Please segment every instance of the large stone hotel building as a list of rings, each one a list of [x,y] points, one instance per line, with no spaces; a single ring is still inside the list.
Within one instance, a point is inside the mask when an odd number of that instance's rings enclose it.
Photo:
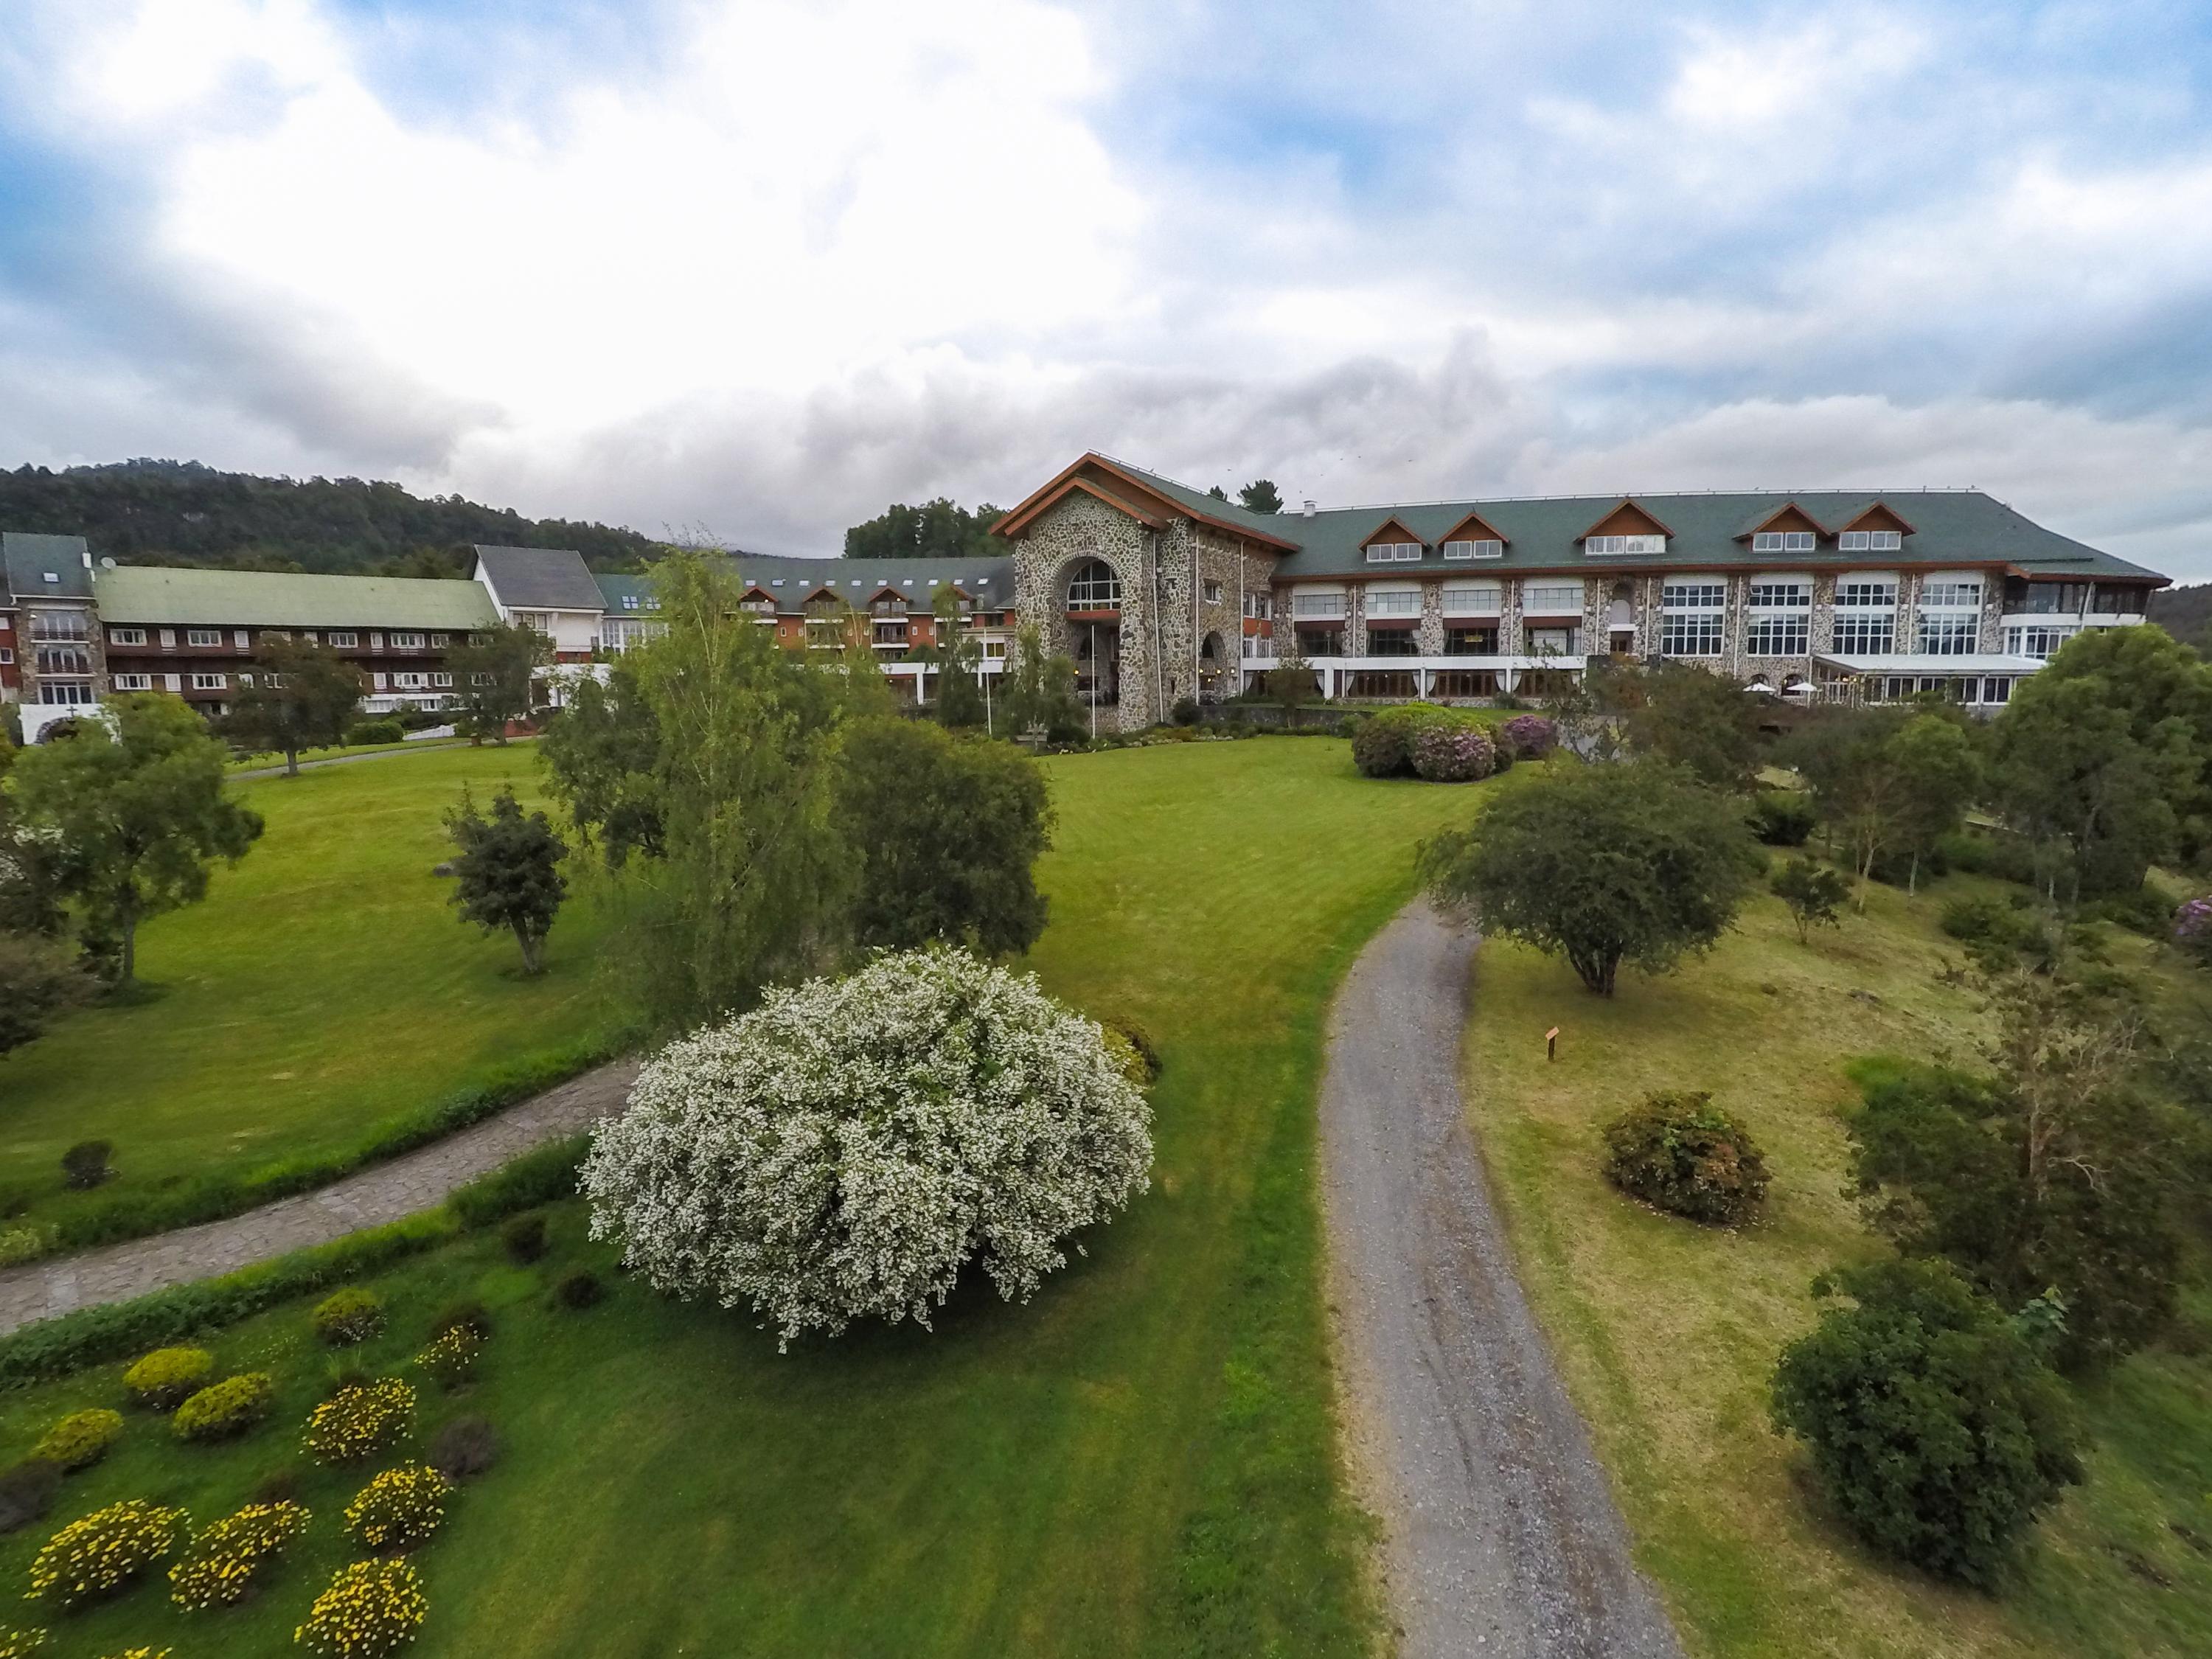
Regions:
[[[2077,631],[2139,623],[2162,576],[2044,528],[1979,491],[1742,492],[1472,501],[1261,513],[1093,453],[1034,491],[994,527],[1006,551],[991,558],[860,560],[732,555],[741,609],[793,650],[842,649],[859,633],[907,696],[927,699],[940,611],[972,638],[986,682],[1003,672],[1018,627],[1030,623],[1073,659],[1103,726],[1131,731],[1164,718],[1179,701],[1234,696],[1295,657],[1328,698],[1476,700],[1537,690],[1600,659],[1672,659],[1723,671],[1782,697],[1888,701],[1933,691],[1987,711]],[[112,692],[167,691],[220,714],[270,635],[313,636],[358,663],[370,711],[440,708],[457,692],[447,653],[496,621],[532,625],[554,647],[547,692],[657,631],[659,603],[648,577],[593,574],[573,550],[479,547],[469,580],[433,580],[116,566],[76,536],[7,534],[0,549],[0,701],[15,702],[26,740]]]

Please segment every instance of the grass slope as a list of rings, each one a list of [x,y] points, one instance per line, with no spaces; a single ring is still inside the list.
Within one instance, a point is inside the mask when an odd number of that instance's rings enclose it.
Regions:
[[[1807,1285],[1822,1267],[1878,1251],[1841,1191],[1846,1146],[1839,1116],[1857,1101],[1844,1068],[1851,1055],[1971,1055],[1979,1018],[1969,993],[1933,978],[1954,947],[1931,926],[1942,899],[1969,887],[1963,878],[1917,900],[1876,888],[1867,915],[1801,947],[1779,902],[1762,896],[1716,954],[1665,980],[1629,975],[1611,1003],[1587,996],[1562,964],[1493,940],[1478,958],[1467,1059],[1471,1115],[1506,1212],[1525,1280],[1631,1521],[1641,1562],[1660,1584],[1692,1653],[1734,1656],[2136,1656],[2212,1651],[2212,1364],[2166,1354],[2139,1356],[2086,1401],[2099,1441],[2089,1477],[2042,1529],[2021,1580],[1996,1600],[1951,1589],[1874,1559],[1821,1516],[1794,1452],[1765,1424],[1765,1382],[1780,1346],[1814,1321]],[[1740,1234],[1703,1230],[1624,1200],[1601,1178],[1597,1126],[1649,1089],[1705,1089],[1748,1124],[1776,1174],[1767,1221]],[[1559,1062],[1545,1064],[1542,1033],[1563,1025]],[[2141,958],[2141,942],[2116,935],[2116,956]]]
[[[434,1310],[457,1295],[481,1296],[500,1310],[485,1380],[464,1404],[501,1425],[509,1455],[421,1558],[433,1607],[422,1659],[495,1653],[638,1659],[686,1653],[761,1656],[1306,1656],[1364,1653],[1372,1627],[1360,1588],[1358,1528],[1336,1486],[1320,1279],[1312,1108],[1327,993],[1358,945],[1408,894],[1413,843],[1474,804],[1474,792],[1358,780],[1337,740],[1267,739],[1061,757],[1048,763],[1060,829],[1041,872],[1053,916],[1032,963],[1054,994],[1144,1024],[1160,1048],[1155,1187],[1024,1308],[965,1285],[935,1332],[868,1330],[783,1356],[745,1315],[665,1302],[624,1279],[588,1314],[551,1310],[545,1291],[560,1270],[611,1253],[582,1243],[579,1206],[562,1207],[554,1260],[521,1270],[477,1237],[389,1273],[394,1327],[367,1359],[382,1370],[419,1346]],[[218,1340],[226,1365],[274,1364],[289,1389],[275,1423],[235,1448],[175,1450],[142,1418],[110,1463],[74,1479],[53,1517],[0,1544],[0,1589],[21,1583],[37,1545],[64,1521],[122,1495],[159,1496],[208,1519],[234,1508],[264,1470],[286,1462],[323,1370],[297,1306],[260,1316]],[[335,1517],[361,1478],[314,1474],[306,1488],[316,1530],[263,1599],[233,1614],[181,1615],[150,1585],[73,1625],[89,1653],[131,1640],[272,1659],[343,1549]],[[115,1366],[10,1397],[0,1419],[0,1458],[19,1455],[63,1408],[116,1396]]]
[[[544,975],[526,980],[514,942],[460,924],[432,866],[449,854],[441,815],[468,787],[481,799],[510,781],[526,799],[536,792],[533,750],[465,747],[235,784],[236,793],[267,817],[265,835],[235,868],[218,868],[207,901],[147,923],[139,935],[140,990],[76,1015],[0,1063],[0,1188],[38,1220],[192,1178],[246,1173],[276,1159],[325,1156],[351,1148],[380,1121],[425,1108],[537,1054],[568,1047],[611,1020],[590,969],[596,931],[588,905],[574,902],[554,927]],[[114,1142],[119,1179],[88,1195],[63,1191],[58,1160],[68,1145],[94,1137]]]

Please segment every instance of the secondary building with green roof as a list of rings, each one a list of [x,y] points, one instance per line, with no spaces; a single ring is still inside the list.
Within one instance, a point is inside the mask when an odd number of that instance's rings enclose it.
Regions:
[[[1328,697],[1480,699],[1538,690],[1598,659],[1675,659],[1731,673],[1778,696],[1886,701],[1938,690],[1975,709],[1993,707],[2081,629],[2138,624],[2162,576],[2038,525],[1984,493],[1969,490],[1716,492],[1454,501],[1258,514],[1132,465],[1091,453],[1031,494],[994,527],[1012,549],[1020,614],[1077,659],[1083,687],[1127,730],[1159,720],[1181,699],[1227,696],[1295,655]]]

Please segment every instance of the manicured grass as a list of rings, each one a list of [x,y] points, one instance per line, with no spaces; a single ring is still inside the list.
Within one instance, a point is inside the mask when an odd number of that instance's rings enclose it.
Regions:
[[[1565,965],[1492,940],[1478,957],[1467,1057],[1470,1113],[1505,1211],[1525,1281],[1629,1517],[1640,1561],[1659,1584],[1692,1653],[1735,1656],[2135,1656],[2212,1651],[2212,1366],[2165,1353],[2138,1357],[2086,1395],[2097,1445],[2089,1477],[2042,1528],[2017,1581],[1995,1599],[1953,1589],[1871,1556],[1821,1513],[1797,1452],[1767,1427],[1765,1385],[1779,1347],[1814,1322],[1808,1282],[1825,1267],[1881,1251],[1841,1190],[1846,1147],[1840,1117],[1858,1098],[1844,1069],[1852,1055],[1972,1058],[1981,1018],[1970,992],[1934,977],[1958,950],[1932,926],[1943,900],[1973,885],[1959,878],[1914,899],[1877,887],[1867,915],[1801,947],[1779,902],[1762,896],[1717,953],[1668,979],[1626,975],[1613,1002],[1586,995]],[[1598,1126],[1649,1090],[1705,1089],[1747,1122],[1775,1174],[1767,1220],[1739,1234],[1705,1230],[1626,1201],[1602,1180]],[[2112,933],[2115,958],[2136,966],[2149,960],[2142,941]],[[1545,1063],[1542,1032],[1563,1026],[1559,1061]]]
[[[420,752],[465,744],[466,739],[444,738],[354,745],[343,744],[305,750],[299,756],[301,764],[323,760],[405,752]],[[228,765],[233,774],[283,767],[284,758],[281,752],[265,752],[235,757]]]
[[[419,1346],[435,1309],[462,1294],[491,1303],[501,1323],[468,1408],[500,1425],[508,1455],[421,1556],[433,1613],[417,1651],[427,1659],[500,1653],[616,1659],[670,1656],[1305,1656],[1364,1654],[1374,1626],[1359,1573],[1360,1531],[1337,1485],[1320,1279],[1312,1104],[1328,991],[1359,945],[1409,893],[1413,842],[1469,810],[1481,790],[1359,780],[1340,740],[1284,738],[1178,745],[1052,760],[1059,843],[1041,870],[1053,917],[1032,963],[1055,994],[1146,1026],[1161,1050],[1155,1186],[1024,1308],[966,1283],[931,1334],[872,1328],[781,1355],[747,1314],[667,1302],[617,1275],[600,1308],[569,1315],[545,1304],[558,1273],[612,1251],[583,1243],[580,1206],[560,1206],[554,1258],[524,1270],[475,1237],[387,1273],[394,1326],[366,1358],[381,1370]],[[287,1462],[325,1360],[310,1346],[301,1304],[260,1316],[216,1341],[227,1365],[273,1364],[288,1380],[276,1420],[235,1448],[172,1450],[143,1419],[108,1463],[73,1480],[52,1517],[0,1546],[0,1594],[59,1523],[133,1492],[183,1504],[204,1520],[229,1510],[270,1465]],[[309,1480],[315,1531],[259,1602],[231,1613],[179,1614],[149,1585],[78,1623],[88,1653],[131,1640],[273,1659],[343,1550],[336,1516],[360,1477]],[[0,1457],[16,1454],[62,1409],[116,1394],[113,1366],[0,1399]]]
[[[430,872],[450,851],[441,815],[468,787],[480,799],[510,781],[526,799],[538,793],[534,749],[493,746],[394,757],[233,786],[268,822],[263,838],[235,868],[219,868],[206,901],[148,923],[140,932],[138,990],[66,1018],[45,1037],[1,1061],[0,1187],[40,1223],[191,1182],[250,1175],[276,1161],[324,1158],[358,1145],[383,1121],[418,1111],[617,1023],[591,969],[599,932],[589,903],[573,900],[552,931],[544,974],[526,979],[514,941],[462,925],[447,900],[451,884]],[[119,1178],[88,1195],[63,1191],[58,1161],[67,1146],[90,1138],[112,1141]]]

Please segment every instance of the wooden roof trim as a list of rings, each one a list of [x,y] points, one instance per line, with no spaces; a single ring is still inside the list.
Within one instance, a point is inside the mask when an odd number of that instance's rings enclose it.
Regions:
[[[1073,492],[1080,491],[1127,515],[1155,532],[1164,532],[1168,520],[1159,513],[1103,488],[1087,477],[1068,477],[1056,481],[1000,520],[988,533],[1012,538],[1035,519]]]
[[[1503,545],[1510,544],[1510,539],[1505,537],[1476,510],[1471,510],[1439,538],[1439,546],[1444,542],[1462,539],[1491,539],[1498,541]],[[1469,538],[1462,534],[1471,525],[1482,532],[1482,536]]]
[[[1775,521],[1787,514],[1794,513],[1812,526],[1817,536],[1832,538],[1836,532],[1826,526],[1800,503],[1793,500],[1786,501],[1747,530],[1739,533],[1732,539],[1747,542],[1754,535],[1769,530]]]
[[[869,601],[871,605],[887,593],[895,598],[911,601],[911,596],[902,592],[895,583],[888,581],[869,594]]]
[[[1364,550],[1383,538],[1386,532],[1395,526],[1398,534],[1389,539],[1399,542],[1410,541],[1425,548],[1427,544],[1424,538],[1413,531],[1395,513],[1392,512],[1358,544]]]
[[[1129,486],[1164,503],[1169,517],[1187,516],[1225,532],[1290,553],[1301,550],[1299,543],[1285,538],[1280,538],[1165,496],[1109,459],[1093,452],[1085,459]]]
[[[825,596],[842,604],[846,603],[843,595],[837,592],[834,584],[824,583],[805,595],[800,602],[802,605],[811,604]]]
[[[740,597],[740,604],[749,602],[757,597],[768,599],[773,604],[775,603],[775,596],[764,588],[759,583],[756,582],[748,586]]]
[[[1863,508],[1850,520],[1838,526],[1836,534],[1854,528],[1873,514],[1880,512],[1894,520],[1905,535],[1917,534],[1917,529],[1899,513],[1884,501],[1877,499]]]
[[[1585,540],[1608,520],[1626,508],[1632,508],[1656,527],[1662,534],[1672,540],[1677,534],[1640,501],[1631,496],[1623,496],[1609,507],[1583,532],[1574,538],[1578,544]]]

